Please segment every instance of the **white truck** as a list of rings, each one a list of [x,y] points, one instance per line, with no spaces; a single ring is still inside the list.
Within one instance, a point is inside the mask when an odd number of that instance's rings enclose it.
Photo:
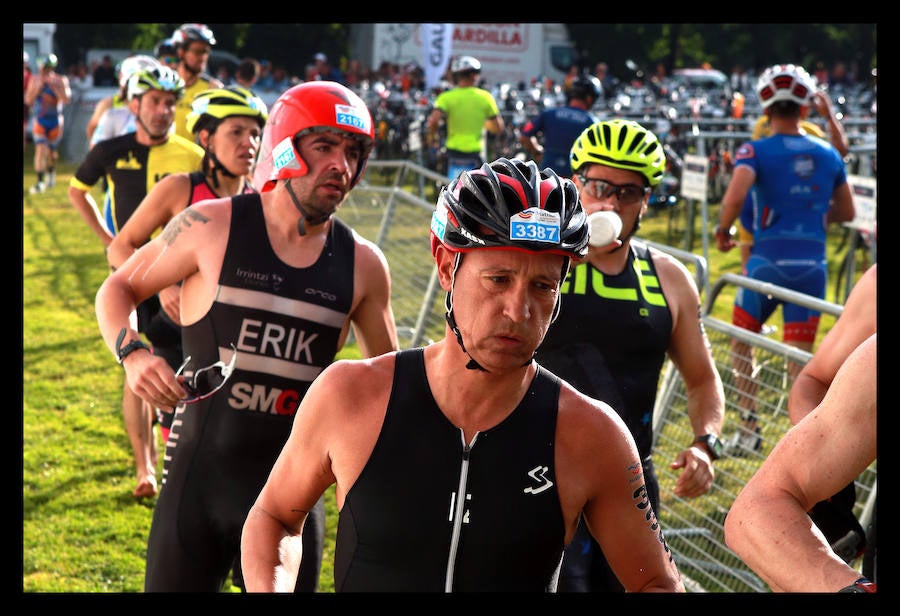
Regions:
[[[521,82],[528,84],[535,78],[551,79],[556,83],[562,83],[569,67],[579,61],[578,53],[569,37],[566,25],[559,23],[458,23],[452,24],[453,30],[451,56],[472,55],[482,63],[481,79],[490,87],[500,84],[509,84],[515,86]],[[424,66],[420,29],[421,23],[369,23],[365,24],[351,24],[350,55],[375,71],[384,61],[402,66],[411,63]]]

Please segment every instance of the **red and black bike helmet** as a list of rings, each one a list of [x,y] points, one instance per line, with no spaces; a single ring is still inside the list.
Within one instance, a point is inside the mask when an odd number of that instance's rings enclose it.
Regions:
[[[515,249],[533,253],[550,253],[572,258],[581,258],[587,253],[588,245],[587,217],[579,201],[577,189],[571,180],[559,176],[550,168],[539,170],[535,162],[500,158],[477,169],[463,172],[441,191],[431,223],[431,244],[433,256],[439,243],[454,252],[491,248]],[[529,225],[536,219],[541,224]]]

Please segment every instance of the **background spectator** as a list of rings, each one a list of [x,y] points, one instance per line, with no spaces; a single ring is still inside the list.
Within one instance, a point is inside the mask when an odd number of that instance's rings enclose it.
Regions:
[[[27,125],[30,113],[30,107],[27,102],[24,101],[24,94],[28,87],[29,82],[32,76],[32,72],[29,63],[30,58],[28,53],[23,51],[23,106],[24,110],[23,125],[23,148],[27,140]]]
[[[78,91],[89,88],[93,85],[93,78],[90,74],[86,65],[82,62],[78,62],[69,66],[67,72],[71,88],[76,91]]]
[[[114,87],[118,86],[116,72],[111,55],[105,55],[100,63],[93,71],[93,85],[99,87]]]
[[[335,81],[340,83],[344,83],[344,76],[338,68],[330,65],[327,56],[323,53],[319,52],[314,56],[316,71],[318,76],[317,79]]]
[[[235,70],[234,82],[238,85],[253,90],[257,85],[261,70],[260,62],[253,58],[244,58]]]
[[[600,62],[595,65],[594,76],[599,79],[603,88],[603,94],[607,99],[613,94],[618,83],[618,79],[617,79],[609,73],[608,66],[605,62]]]
[[[272,90],[279,92],[283,92],[291,87],[292,83],[291,79],[285,67],[279,64],[274,66],[272,70]]]
[[[274,81],[271,69],[271,63],[265,59],[259,60],[260,69],[258,78],[256,83],[257,89],[261,90],[270,91],[274,89]]]

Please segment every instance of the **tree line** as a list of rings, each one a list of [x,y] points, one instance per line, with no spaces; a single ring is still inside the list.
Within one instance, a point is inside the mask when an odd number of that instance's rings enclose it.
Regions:
[[[699,66],[706,62],[728,74],[736,64],[757,73],[771,64],[792,62],[803,65],[811,72],[817,62],[829,67],[842,61],[854,69],[859,79],[865,78],[876,65],[876,23],[826,24],[780,23],[776,24],[678,23],[567,24],[572,39],[581,56],[582,68],[591,69],[598,61],[606,62],[615,76],[629,76],[625,63],[629,58],[649,72],[661,62],[668,73],[676,68]],[[350,23],[265,24],[231,23],[208,23],[218,41],[216,47],[243,57],[261,58],[283,66],[292,74],[303,75],[304,68],[317,52],[323,52],[338,65],[342,59],[351,60]],[[57,52],[63,66],[84,60],[87,50],[93,48],[153,49],[159,41],[170,36],[181,23],[122,24],[58,23],[56,35]]]

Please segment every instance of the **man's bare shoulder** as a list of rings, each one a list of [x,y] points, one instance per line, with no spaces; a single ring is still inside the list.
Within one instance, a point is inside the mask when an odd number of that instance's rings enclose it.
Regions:
[[[694,307],[699,300],[699,293],[696,283],[687,266],[678,258],[654,247],[649,247],[657,272],[663,293],[670,303],[676,298],[687,300]]]
[[[568,431],[572,431],[573,435],[580,433],[579,439],[602,434],[609,434],[613,431],[628,432],[626,425],[616,411],[607,403],[601,400],[593,398],[579,391],[567,382],[563,380],[559,397],[559,412],[558,427]]]
[[[338,429],[339,441],[345,446],[349,444],[354,448],[369,446],[369,436],[378,434],[392,391],[396,352],[390,352],[373,358],[338,360],[327,367],[314,381],[301,403],[300,411],[311,424],[325,428],[327,432]],[[333,443],[334,448],[340,447]]]
[[[325,385],[333,394],[342,396],[348,395],[350,401],[357,401],[361,398],[367,398],[381,391],[391,391],[395,362],[397,352],[389,352],[372,358],[354,359],[342,359],[334,362],[323,371],[316,380],[316,385]]]
[[[163,235],[167,243],[171,244],[181,236],[193,238],[193,242],[205,241],[215,245],[223,244],[227,241],[232,209],[230,197],[204,200],[191,204],[175,216],[166,226]]]

